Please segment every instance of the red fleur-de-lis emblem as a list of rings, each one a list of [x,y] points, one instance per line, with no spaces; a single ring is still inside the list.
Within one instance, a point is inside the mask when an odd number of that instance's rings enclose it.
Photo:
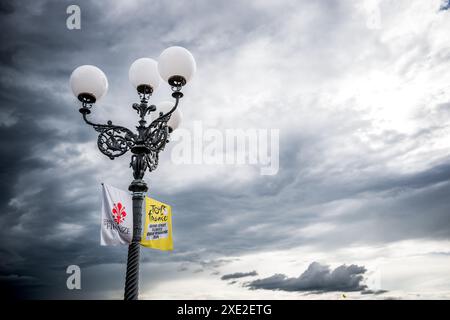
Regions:
[[[125,211],[125,207],[119,202],[116,204],[114,204],[112,211],[114,217],[114,221],[118,224],[122,223],[127,215]]]

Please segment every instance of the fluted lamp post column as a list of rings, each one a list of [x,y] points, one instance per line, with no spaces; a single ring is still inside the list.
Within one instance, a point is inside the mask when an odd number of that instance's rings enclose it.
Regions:
[[[132,193],[133,205],[133,236],[128,252],[124,300],[138,300],[139,274],[139,257],[141,234],[142,209],[145,193],[148,189],[147,185],[143,179],[146,170],[152,171],[157,168],[159,153],[169,141],[170,133],[178,127],[183,117],[178,107],[180,100],[183,96],[182,89],[190,80],[196,71],[196,63],[191,53],[184,48],[175,46],[164,50],[159,57],[158,61],[148,58],[140,58],[133,63],[129,70],[129,80],[136,89],[140,99],[140,103],[135,103],[131,106],[138,114],[139,118],[136,133],[122,126],[114,125],[110,120],[105,124],[92,123],[88,118],[95,103],[107,92],[108,82],[104,73],[97,67],[90,65],[84,65],[77,68],[71,73],[70,82],[73,93],[81,103],[80,112],[85,122],[90,125],[99,133],[97,143],[99,150],[112,160],[123,155],[128,151],[132,153],[130,166],[133,171],[134,180],[130,184],[129,189]],[[149,100],[153,92],[158,88],[161,78],[171,86],[173,101],[165,101],[155,105],[149,104]],[[147,126],[146,115],[155,114],[152,121]]]

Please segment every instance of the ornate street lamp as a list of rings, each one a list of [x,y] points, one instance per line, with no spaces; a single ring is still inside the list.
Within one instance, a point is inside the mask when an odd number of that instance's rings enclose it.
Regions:
[[[135,61],[129,69],[129,80],[136,89],[140,98],[140,103],[133,103],[132,108],[138,112],[139,118],[136,134],[122,126],[113,125],[110,120],[105,124],[92,123],[87,117],[91,112],[92,106],[107,92],[108,84],[106,76],[99,68],[89,65],[84,65],[75,69],[70,78],[70,83],[73,93],[81,101],[82,106],[79,110],[85,122],[93,127],[99,133],[97,144],[100,151],[112,160],[125,154],[129,149],[132,153],[130,167],[132,167],[134,179],[128,189],[133,192],[133,237],[128,249],[128,254],[124,300],[138,300],[139,268],[139,243],[141,239],[141,220],[143,201],[148,188],[143,178],[146,170],[153,171],[157,167],[159,153],[169,141],[170,133],[177,128],[181,120],[181,113],[178,108],[179,101],[183,96],[181,89],[192,77],[196,69],[196,63],[191,53],[184,48],[175,46],[165,49],[161,54],[157,62],[149,58],[142,58]],[[172,87],[174,102],[164,102],[157,106],[148,104],[151,94],[159,87],[160,77]],[[152,112],[157,113],[156,118],[147,126],[146,116]]]

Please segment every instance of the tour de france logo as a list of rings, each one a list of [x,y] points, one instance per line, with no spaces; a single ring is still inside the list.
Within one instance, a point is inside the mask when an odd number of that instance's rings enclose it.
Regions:
[[[167,221],[168,213],[167,207],[163,204],[159,206],[157,205],[150,205],[150,208],[148,214],[149,216],[151,221],[163,222]]]
[[[124,220],[127,214],[125,210],[125,208],[119,201],[116,205],[115,203],[114,206],[112,210],[112,215],[113,213],[114,220],[117,224],[121,224]]]

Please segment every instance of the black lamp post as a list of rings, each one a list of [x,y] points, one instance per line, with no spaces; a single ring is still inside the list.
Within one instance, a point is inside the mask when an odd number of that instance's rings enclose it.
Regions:
[[[169,141],[170,133],[177,128],[181,118],[181,114],[178,108],[179,102],[183,95],[181,89],[190,79],[194,73],[196,68],[195,60],[190,52],[181,47],[170,47],[162,52],[157,62],[148,58],[142,58],[135,61],[130,68],[129,75],[131,83],[135,86],[140,98],[140,103],[133,103],[132,108],[138,112],[139,118],[136,134],[124,127],[115,125],[110,121],[105,124],[92,123],[87,117],[91,112],[92,105],[107,92],[108,85],[107,78],[99,68],[88,65],[81,66],[74,70],[70,79],[72,90],[77,98],[81,101],[82,106],[79,110],[85,122],[90,125],[99,133],[97,143],[99,150],[112,160],[124,154],[129,150],[132,154],[130,166],[133,171],[134,180],[130,184],[129,189],[132,193],[133,207],[133,237],[128,250],[124,300],[138,300],[139,273],[139,249],[141,237],[142,209],[145,192],[149,189],[143,178],[146,170],[154,171],[158,164],[158,155]],[[148,102],[153,92],[159,86],[160,76],[172,87],[174,102],[162,102],[160,106],[150,105]],[[156,113],[156,118],[147,126],[146,116],[152,113]]]

